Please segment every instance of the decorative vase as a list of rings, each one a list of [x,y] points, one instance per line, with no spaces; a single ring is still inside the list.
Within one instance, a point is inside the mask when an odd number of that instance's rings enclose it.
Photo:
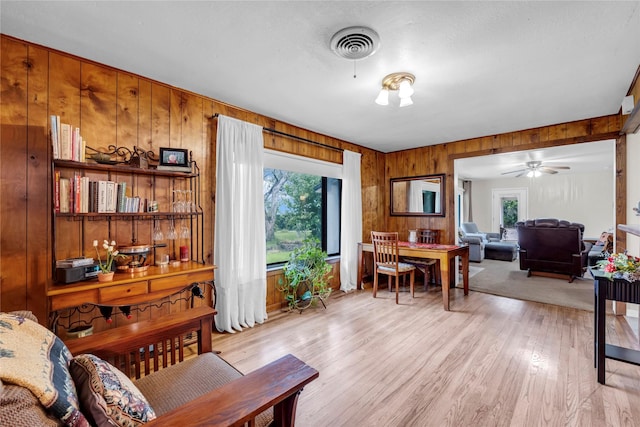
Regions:
[[[106,273],[100,272],[97,275],[99,283],[100,282],[108,282],[112,281],[114,276],[114,271]]]
[[[411,245],[415,245],[417,242],[417,230],[409,230],[409,235],[408,240]]]

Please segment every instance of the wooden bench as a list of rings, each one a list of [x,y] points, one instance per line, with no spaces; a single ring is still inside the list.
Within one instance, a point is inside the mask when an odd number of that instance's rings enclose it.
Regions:
[[[154,379],[171,372],[180,372],[180,380],[204,380],[207,375],[207,369],[201,369],[204,362],[212,376],[218,368],[229,370],[230,365],[211,352],[212,326],[215,311],[209,307],[199,307],[162,317],[155,320],[143,321],[66,342],[72,354],[90,353],[110,362],[131,377],[138,379],[136,383],[155,409],[153,400],[160,403],[167,394],[180,388],[173,378],[164,391],[160,386],[147,391],[156,396],[152,400],[141,386],[146,381],[152,384]],[[254,419],[273,407],[273,418],[275,426],[294,426],[298,396],[304,386],[318,377],[318,371],[291,355],[287,355],[246,375],[237,372],[229,382],[198,396],[178,396],[189,400],[175,408],[159,414],[149,425],[214,425],[227,426],[254,425]],[[185,337],[190,334],[197,336],[198,356],[185,360],[184,349]],[[199,363],[197,372],[190,368],[190,363]]]

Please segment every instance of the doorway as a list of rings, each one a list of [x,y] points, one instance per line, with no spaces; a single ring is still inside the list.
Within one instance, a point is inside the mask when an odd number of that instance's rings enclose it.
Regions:
[[[501,238],[505,240],[517,240],[517,232],[515,228],[515,223],[528,217],[528,188],[501,188],[492,190],[492,230],[500,230],[502,234]]]

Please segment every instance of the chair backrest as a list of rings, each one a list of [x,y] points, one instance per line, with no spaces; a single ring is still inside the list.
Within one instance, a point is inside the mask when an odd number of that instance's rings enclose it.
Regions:
[[[438,230],[424,229],[417,229],[417,242],[420,243],[435,244],[439,243],[439,234]]]
[[[399,259],[398,254],[398,232],[381,232],[371,231],[371,237],[374,250],[374,261],[377,266],[395,267],[397,269]]]
[[[477,225],[473,222],[466,222],[461,224],[461,229],[465,234],[472,233],[477,233],[481,232],[478,229]]]
[[[527,251],[527,257],[530,259],[571,263],[573,255],[580,254],[583,248],[582,235],[583,225],[579,223],[574,223],[564,220],[544,218],[545,219],[528,220],[516,223],[516,227],[518,232],[518,242],[520,249]]]

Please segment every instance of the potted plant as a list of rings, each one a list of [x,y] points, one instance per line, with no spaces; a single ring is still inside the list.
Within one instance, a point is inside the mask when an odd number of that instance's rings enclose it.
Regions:
[[[104,282],[113,280],[114,270],[113,272],[114,260],[120,257],[124,257],[124,254],[119,254],[119,250],[115,250],[116,241],[112,241],[111,243],[104,239],[102,247],[106,250],[106,257],[104,262],[102,261],[98,247],[98,240],[93,240],[93,247],[95,248],[98,258],[98,264],[100,271],[98,274],[98,279],[100,282]]]
[[[309,238],[304,241],[302,245],[292,251],[289,258],[283,269],[285,280],[279,282],[279,289],[283,294],[290,310],[297,309],[303,310],[315,302],[320,301],[326,307],[324,302],[329,296],[331,292],[329,281],[333,277],[329,274],[332,270],[332,266],[326,261],[327,255],[321,248],[318,239]]]

